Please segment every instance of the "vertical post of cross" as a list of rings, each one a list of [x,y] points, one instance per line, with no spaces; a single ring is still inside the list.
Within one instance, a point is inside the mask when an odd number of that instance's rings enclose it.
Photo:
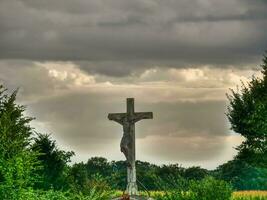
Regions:
[[[136,167],[135,163],[136,159],[135,144],[135,131],[134,112],[134,98],[127,98],[127,119],[130,123],[130,133],[131,141],[130,143],[131,145],[129,149],[131,149],[130,156],[132,158],[130,161],[130,166],[127,166],[127,191],[129,195],[138,195],[138,189],[136,181]]]

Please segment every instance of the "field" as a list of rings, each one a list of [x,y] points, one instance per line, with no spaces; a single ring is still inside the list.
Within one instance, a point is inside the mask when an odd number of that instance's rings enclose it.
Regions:
[[[232,199],[233,200],[267,200],[267,191],[239,191],[237,192],[233,192]],[[153,198],[153,196],[164,195],[164,192],[156,191],[152,191],[154,192],[150,192],[150,194]],[[146,193],[142,192],[144,196]]]
[[[243,191],[241,192],[234,192],[233,195],[233,200],[266,200],[267,198],[267,191]]]
[[[240,191],[236,192],[234,192],[233,191],[232,200],[267,200],[267,191]],[[150,196],[155,198],[155,200],[157,196],[164,196],[164,192],[160,191],[151,191],[150,194]],[[149,195],[145,192],[141,192],[141,195],[147,196]],[[116,196],[118,195],[122,195],[122,192],[118,192],[120,191],[116,192]]]

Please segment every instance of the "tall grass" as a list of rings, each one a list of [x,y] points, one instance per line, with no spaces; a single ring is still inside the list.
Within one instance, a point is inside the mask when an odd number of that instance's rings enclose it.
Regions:
[[[240,192],[233,192],[232,195],[231,200],[267,200],[267,191],[244,191]],[[167,200],[172,199],[181,200],[185,199],[190,200],[193,198],[187,197],[187,198],[185,197],[181,198],[180,195],[175,195],[175,193],[173,193],[169,192],[168,197],[167,197],[165,192],[161,191],[151,191],[150,193],[152,197],[156,200],[167,199]],[[147,193],[141,192],[141,194],[145,195]],[[202,197],[205,198],[205,195]]]
[[[238,192],[234,192],[232,196],[232,200],[267,200],[267,191],[242,191]]]

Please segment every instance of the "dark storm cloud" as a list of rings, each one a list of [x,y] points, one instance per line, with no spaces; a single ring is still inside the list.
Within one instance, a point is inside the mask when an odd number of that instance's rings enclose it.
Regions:
[[[25,60],[0,60],[0,83],[4,84],[10,91],[17,89],[20,91],[18,96],[19,100],[27,101],[28,100],[38,100],[40,97],[49,95],[50,96],[54,94],[57,90],[67,88],[65,84],[58,81],[50,77],[49,76],[49,72],[43,67],[35,65],[33,62]]]
[[[267,27],[267,5],[265,1],[229,1],[209,0],[197,1],[193,0],[171,1],[159,1],[155,0],[141,1],[125,1],[121,0],[109,1],[87,1],[79,0],[74,2],[69,0],[65,1],[60,0],[54,1],[24,0],[1,0],[0,5],[0,57],[12,59],[47,60],[58,60],[83,61],[81,68],[90,73],[98,73],[113,76],[124,76],[134,72],[136,68],[143,69],[153,65],[183,67],[195,65],[208,64],[220,66],[233,65],[239,67],[245,64],[252,63],[261,56],[266,47],[267,40],[265,31]]]

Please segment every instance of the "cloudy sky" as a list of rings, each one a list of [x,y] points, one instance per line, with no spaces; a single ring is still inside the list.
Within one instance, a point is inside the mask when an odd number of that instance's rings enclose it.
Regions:
[[[179,163],[185,166],[198,165],[211,169],[231,159],[235,153],[234,147],[241,143],[242,138],[230,130],[230,126],[225,116],[227,101],[225,94],[242,82],[250,79],[252,75],[258,76],[262,55],[267,48],[267,0],[261,0],[142,0],[24,0],[0,0],[0,82],[11,90],[20,87],[18,102],[27,106],[27,115],[37,117],[32,125],[37,131],[51,134],[62,149],[76,151],[72,162],[85,161],[92,156],[103,156],[111,160],[124,159],[119,147],[122,131],[121,126],[108,120],[106,115],[110,112],[125,112],[125,97],[135,97],[137,111],[154,111],[154,120],[142,120],[136,125],[137,147],[137,158],[157,164],[168,163]]]

